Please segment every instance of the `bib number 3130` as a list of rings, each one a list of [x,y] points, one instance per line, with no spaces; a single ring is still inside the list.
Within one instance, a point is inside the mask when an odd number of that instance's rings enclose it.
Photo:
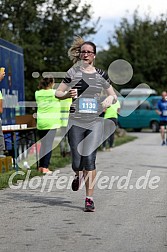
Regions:
[[[79,98],[79,112],[82,113],[97,113],[98,109],[98,107],[97,100],[94,98]]]

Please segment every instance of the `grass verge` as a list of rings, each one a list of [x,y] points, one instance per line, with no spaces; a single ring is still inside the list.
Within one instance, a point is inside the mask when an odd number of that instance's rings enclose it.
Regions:
[[[60,155],[60,151],[59,146],[52,151],[52,156],[50,166],[50,170],[54,171],[55,170],[59,168],[62,168],[71,163],[71,157],[63,157]],[[2,173],[0,173],[0,189],[3,189],[9,187],[8,182],[10,177],[15,171],[14,169],[13,171]],[[126,136],[116,137],[115,140],[115,146],[118,146],[133,140],[137,138],[137,137],[125,135]],[[22,170],[24,171],[24,175],[18,174],[12,179],[13,183],[17,183],[18,180],[25,180],[27,172],[27,170]],[[36,166],[37,165],[33,165],[31,168],[30,178],[34,177],[35,176],[41,176],[44,175],[37,171]]]

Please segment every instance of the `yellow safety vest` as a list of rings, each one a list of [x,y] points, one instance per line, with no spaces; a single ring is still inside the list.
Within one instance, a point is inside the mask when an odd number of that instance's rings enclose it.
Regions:
[[[61,127],[66,127],[68,123],[69,113],[70,107],[72,103],[72,98],[67,98],[69,99],[60,100],[61,110]]]

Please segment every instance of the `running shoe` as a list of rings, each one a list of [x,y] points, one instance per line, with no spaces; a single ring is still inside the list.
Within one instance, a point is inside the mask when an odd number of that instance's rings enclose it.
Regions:
[[[161,146],[165,145],[165,141],[163,141],[161,145],[163,145]]]
[[[78,191],[80,182],[79,181],[79,176],[75,175],[75,177],[73,181],[71,186],[73,191]]]
[[[94,212],[95,210],[94,202],[89,198],[86,198],[85,201],[85,207],[84,211],[87,212]]]
[[[44,174],[51,175],[52,173],[52,171],[47,168],[40,167],[38,170]]]

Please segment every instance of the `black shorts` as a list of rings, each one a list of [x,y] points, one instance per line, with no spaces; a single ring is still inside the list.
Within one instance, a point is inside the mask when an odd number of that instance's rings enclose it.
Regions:
[[[167,121],[160,121],[159,124],[161,126],[167,126]]]
[[[88,125],[84,128],[82,124],[82,127],[73,124],[70,128],[68,132],[68,138],[72,156],[72,169],[75,171],[80,171],[84,170],[91,171],[95,169],[96,169],[95,163],[96,157],[97,148],[102,141],[102,135],[103,125],[101,121],[99,121],[90,125],[90,128],[87,127]]]

